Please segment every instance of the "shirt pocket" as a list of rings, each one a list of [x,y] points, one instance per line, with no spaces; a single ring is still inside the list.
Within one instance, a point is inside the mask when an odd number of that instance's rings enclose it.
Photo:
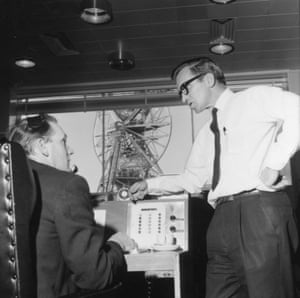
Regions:
[[[231,126],[227,127],[223,127],[223,132],[228,153],[234,154],[238,154],[243,152],[243,151],[247,149],[245,148],[246,140],[245,132],[241,129],[238,127],[234,127]]]

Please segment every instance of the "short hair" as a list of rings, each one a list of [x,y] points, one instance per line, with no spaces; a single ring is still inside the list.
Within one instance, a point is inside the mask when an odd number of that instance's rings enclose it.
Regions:
[[[57,123],[56,118],[47,114],[40,114],[36,116],[27,117],[22,119],[17,120],[15,124],[11,128],[9,134],[9,140],[20,144],[23,148],[26,154],[29,155],[32,151],[32,147],[33,141],[40,138],[44,138],[48,139],[52,134],[53,132],[51,127],[50,122]]]
[[[173,69],[171,74],[171,78],[174,80],[182,69],[186,67],[189,67],[192,73],[196,74],[194,75],[201,74],[212,73],[214,76],[215,80],[222,84],[226,85],[226,80],[223,72],[221,68],[211,59],[207,57],[194,57],[196,58],[189,59],[182,62]]]

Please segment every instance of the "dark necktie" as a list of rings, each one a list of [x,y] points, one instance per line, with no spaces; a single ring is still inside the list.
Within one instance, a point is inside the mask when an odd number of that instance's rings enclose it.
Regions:
[[[221,150],[220,143],[220,133],[218,125],[217,114],[218,109],[217,108],[213,108],[212,111],[212,119],[213,119],[211,124],[210,127],[214,134],[215,138],[215,152],[213,168],[212,188],[213,191],[216,187],[218,183],[220,175],[220,154]]]

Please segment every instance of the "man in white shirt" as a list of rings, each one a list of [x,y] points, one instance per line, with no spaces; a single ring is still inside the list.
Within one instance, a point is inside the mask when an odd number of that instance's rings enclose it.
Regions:
[[[299,141],[299,96],[276,87],[258,86],[236,93],[227,88],[224,75],[220,67],[207,57],[201,57],[183,62],[174,69],[171,77],[176,80],[177,88],[181,97],[195,112],[199,113],[210,108],[215,116],[200,130],[192,148],[184,173],[174,176],[165,176],[148,179],[131,185],[130,191],[134,199],[142,199],[145,194],[166,194],[184,191],[191,193],[197,193],[211,185],[207,201],[216,209],[207,233],[207,246],[208,260],[206,282],[206,298],[244,297],[287,298],[295,298],[291,258],[298,244],[298,236],[291,205],[284,188],[289,182],[280,172],[297,149]]]

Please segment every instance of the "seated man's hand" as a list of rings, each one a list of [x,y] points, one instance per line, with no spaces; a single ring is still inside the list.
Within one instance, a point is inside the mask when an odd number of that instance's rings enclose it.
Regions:
[[[118,243],[121,247],[124,252],[130,252],[137,249],[137,245],[135,241],[128,236],[127,234],[119,232],[118,232],[114,234],[108,239],[108,241],[112,241]]]
[[[130,196],[131,196],[133,200],[142,200],[147,193],[148,193],[148,188],[147,183],[144,179],[143,181],[140,181],[133,184],[129,189]]]

